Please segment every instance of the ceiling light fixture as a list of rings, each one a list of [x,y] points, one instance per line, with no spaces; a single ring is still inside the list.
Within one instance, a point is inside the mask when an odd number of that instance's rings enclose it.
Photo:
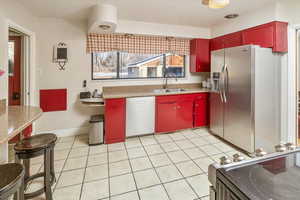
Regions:
[[[202,4],[208,6],[209,4],[209,0],[202,0]]]
[[[230,0],[202,0],[202,4],[208,6],[209,8],[216,9],[223,8],[227,6],[228,4],[229,6]]]
[[[240,15],[236,14],[229,14],[225,16],[224,17],[224,18],[229,19],[233,19],[238,17]]]
[[[103,30],[105,31],[110,29],[112,27],[110,25],[106,25],[102,24],[103,25],[99,25],[98,27]]]

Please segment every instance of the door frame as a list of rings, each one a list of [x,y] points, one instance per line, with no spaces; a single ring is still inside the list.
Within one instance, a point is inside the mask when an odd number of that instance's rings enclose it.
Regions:
[[[35,90],[36,86],[36,50],[35,52],[36,37],[35,33],[10,20],[8,18],[7,20],[6,29],[8,34],[9,28],[10,29],[14,29],[24,34],[24,36],[22,36],[22,56],[21,61],[22,65],[21,70],[21,83],[22,105],[27,105],[36,106],[38,101],[38,95]],[[7,44],[9,39],[8,35],[7,36]]]
[[[299,69],[297,69],[300,65],[297,64],[297,31],[300,30],[300,24],[294,25],[289,24],[288,29],[288,54],[285,55],[282,60],[281,87],[281,117],[282,115],[281,124],[281,131],[284,136],[280,139],[285,142],[293,142],[296,144],[299,142],[297,141],[298,135],[298,110],[297,112],[298,107],[297,103],[298,99],[297,90],[300,89],[297,85],[297,79],[300,78],[297,74]]]
[[[300,89],[299,85],[300,83],[300,75],[297,73],[300,73],[300,25],[296,25],[298,26],[295,26],[295,33],[296,37],[295,42],[296,46],[295,55],[295,60],[296,70],[295,68],[296,74],[296,106],[295,104],[296,110],[296,141],[297,145],[300,145],[298,142],[299,141],[299,137],[298,132],[300,127],[298,126],[300,125],[299,122],[298,117],[299,109],[299,103],[298,103],[300,99],[299,96],[298,92]]]

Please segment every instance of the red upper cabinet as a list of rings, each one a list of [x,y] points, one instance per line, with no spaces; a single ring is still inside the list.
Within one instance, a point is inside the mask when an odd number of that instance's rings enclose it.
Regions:
[[[109,99],[105,100],[105,143],[109,144],[112,143],[121,142],[125,141],[126,114],[126,102],[125,98],[120,98],[122,99]]]
[[[241,46],[243,41],[242,38],[242,32],[234,32],[236,33],[226,34],[228,35],[218,37],[211,40],[211,49],[212,51],[221,49],[226,48],[234,47],[237,46]]]
[[[224,48],[227,48],[239,46],[243,45],[242,34],[242,32],[237,32],[233,33],[223,36],[223,42]]]
[[[210,40],[208,39],[192,39],[190,43],[190,72],[210,72]]]
[[[288,52],[288,23],[284,22],[273,22],[274,24],[275,29],[274,36],[276,42],[275,43],[273,49],[274,52]]]
[[[251,44],[258,45],[262,47],[268,48],[272,48],[274,45],[274,28],[273,26],[265,25],[266,26],[261,26],[245,30],[244,32],[243,30],[243,44],[248,45],[246,44]]]
[[[252,44],[267,48],[272,48],[274,52],[288,52],[288,43],[287,28],[288,24],[285,22],[281,22],[275,21],[270,23],[269,23],[258,26],[233,33],[211,39],[210,44],[211,48],[209,49],[212,51],[220,49],[233,47]]]
[[[212,51],[222,49],[224,48],[223,37],[219,37],[211,39],[210,44],[210,50]]]
[[[274,52],[287,52],[288,50],[288,42],[287,29],[288,23],[275,21],[276,22],[273,22],[254,27],[243,31],[243,43],[244,45],[249,44],[253,44],[258,45],[262,47],[268,48],[272,48]]]

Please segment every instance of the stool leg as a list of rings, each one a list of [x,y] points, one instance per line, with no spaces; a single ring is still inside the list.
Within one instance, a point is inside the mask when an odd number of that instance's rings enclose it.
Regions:
[[[16,193],[14,194],[14,198],[12,199],[17,200],[24,200],[24,178],[22,178],[22,181],[20,186]]]
[[[44,174],[45,172],[44,182],[45,190],[46,200],[53,200],[52,195],[51,181],[50,164],[50,150],[48,147],[45,151],[44,160]]]
[[[14,200],[24,200],[24,188],[26,188],[24,185],[24,179],[26,178],[23,178],[21,185],[19,189],[14,195]],[[18,155],[19,154],[15,154],[15,163],[21,164],[21,161]],[[26,165],[25,167],[25,174],[26,172]]]
[[[27,180],[30,176],[30,159],[24,159],[23,162],[24,168],[25,166],[25,171],[24,180],[25,184],[24,188],[27,188]]]
[[[24,196],[24,179],[23,179],[20,187],[16,193],[14,195],[14,200],[24,200],[25,199]]]
[[[51,179],[53,183],[56,182],[55,172],[54,165],[54,150],[53,147],[50,151],[50,170],[52,179],[51,177]]]
[[[21,164],[21,160],[19,158],[18,154],[15,154],[15,163]]]
[[[30,175],[30,159],[25,159],[24,158],[23,163],[25,167],[25,179],[29,177]]]

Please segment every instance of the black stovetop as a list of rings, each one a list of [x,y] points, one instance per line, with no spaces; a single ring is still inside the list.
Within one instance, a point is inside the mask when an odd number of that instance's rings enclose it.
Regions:
[[[220,169],[219,172],[223,175],[251,200],[300,200],[300,153],[293,153],[279,157],[266,161],[259,161],[253,164],[236,168],[228,169]]]

